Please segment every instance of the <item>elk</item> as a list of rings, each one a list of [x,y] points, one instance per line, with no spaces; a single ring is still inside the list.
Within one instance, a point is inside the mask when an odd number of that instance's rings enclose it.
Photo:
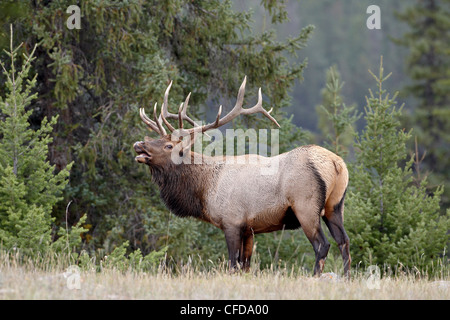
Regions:
[[[220,106],[215,121],[205,125],[197,125],[187,114],[190,93],[180,107],[177,114],[168,112],[168,96],[172,81],[166,90],[159,118],[157,114],[157,104],[153,110],[153,120],[148,117],[142,107],[139,116],[149,128],[160,135],[159,139],[146,138],[134,144],[137,162],[148,165],[153,181],[160,188],[160,196],[170,211],[179,217],[193,217],[212,224],[224,232],[228,250],[229,267],[233,270],[240,266],[245,270],[249,270],[255,234],[275,231],[301,228],[311,243],[315,253],[314,275],[321,275],[330,245],[321,227],[321,218],[325,223],[338,245],[343,259],[345,276],[350,277],[350,266],[349,239],[344,228],[344,200],[348,182],[348,172],[344,161],[337,155],[317,145],[302,146],[277,156],[265,157],[258,155],[241,155],[233,158],[245,157],[239,162],[225,163],[224,157],[201,155],[203,161],[199,164],[181,161],[173,161],[174,156],[184,160],[196,156],[191,147],[196,134],[202,134],[209,130],[218,128],[228,123],[240,115],[261,113],[279,127],[278,122],[262,106],[261,87],[258,91],[258,103],[250,108],[243,108],[246,77],[239,89],[236,104],[229,113],[221,118],[222,106]],[[271,166],[276,161],[279,169],[272,175],[261,175],[261,166]],[[179,129],[175,129],[167,119],[178,120]],[[184,120],[194,126],[188,129],[183,128]],[[246,161],[253,157],[260,161],[252,162]],[[163,124],[172,132],[167,134]],[[174,134],[181,130],[185,135]]]

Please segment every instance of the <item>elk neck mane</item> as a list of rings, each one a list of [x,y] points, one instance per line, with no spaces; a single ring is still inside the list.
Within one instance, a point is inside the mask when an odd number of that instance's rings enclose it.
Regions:
[[[171,163],[164,167],[154,166],[150,166],[150,169],[153,181],[158,185],[160,192],[160,196],[171,212],[180,217],[192,217],[203,220],[208,221],[205,209],[205,198],[212,181],[214,177],[222,166],[213,163],[207,164],[177,164]]]

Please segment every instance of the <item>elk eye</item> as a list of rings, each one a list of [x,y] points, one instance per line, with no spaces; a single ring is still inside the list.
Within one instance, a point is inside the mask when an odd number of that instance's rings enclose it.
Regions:
[[[171,149],[173,148],[173,145],[169,144],[168,143],[165,147],[165,148],[170,150]]]

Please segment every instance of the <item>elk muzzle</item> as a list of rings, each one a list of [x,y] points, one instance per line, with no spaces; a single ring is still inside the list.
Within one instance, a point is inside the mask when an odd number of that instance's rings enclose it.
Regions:
[[[148,164],[152,158],[151,154],[148,153],[144,148],[144,142],[140,141],[138,142],[136,142],[133,147],[138,156],[135,157],[135,161],[139,162],[140,163],[144,163]]]

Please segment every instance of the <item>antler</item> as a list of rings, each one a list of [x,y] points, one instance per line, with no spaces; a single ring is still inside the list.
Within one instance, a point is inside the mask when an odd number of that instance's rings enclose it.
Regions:
[[[166,119],[178,119],[179,129],[183,129],[183,121],[185,120],[194,126],[193,128],[186,130],[188,134],[203,133],[209,130],[222,126],[231,121],[240,115],[245,115],[257,113],[261,113],[272,121],[279,127],[281,126],[278,123],[270,114],[273,110],[266,111],[262,106],[262,98],[261,87],[258,91],[258,103],[251,108],[245,109],[242,106],[244,98],[246,81],[246,76],[245,76],[239,90],[236,103],[232,110],[221,119],[222,107],[220,105],[215,121],[209,124],[202,126],[198,126],[192,119],[187,116],[187,110],[191,92],[187,97],[184,103],[181,103],[177,114],[170,113],[168,110],[168,95],[173,82],[171,81],[165,92],[164,99],[159,118],[157,116],[156,110],[157,104],[154,105],[154,121],[147,117],[143,108],[140,109],[140,115],[142,120],[154,131],[158,133],[162,136],[166,135],[166,131],[162,125],[162,121],[166,125],[171,132],[176,130]]]
[[[250,108],[246,109],[242,107],[245,91],[246,80],[246,76],[245,76],[239,90],[236,103],[233,109],[226,115],[222,118],[220,118],[222,110],[222,106],[219,107],[218,113],[214,122],[200,127],[195,127],[188,130],[190,133],[199,132],[204,132],[208,130],[220,127],[231,121],[240,115],[245,115],[257,113],[261,113],[268,118],[273,122],[279,127],[281,126],[278,123],[270,114],[273,109],[266,111],[262,106],[262,97],[261,88],[259,88],[258,93],[258,101],[256,105]]]
[[[183,120],[187,121],[194,126],[198,126],[187,114],[187,109],[191,93],[189,93],[184,103],[181,104],[179,108],[178,114],[173,114],[168,111],[168,95],[173,82],[171,81],[165,92],[163,106],[162,104],[161,113],[162,119],[172,133],[175,129],[166,119],[168,118],[173,119],[178,119],[180,129],[183,128]]]
[[[161,122],[161,117],[160,115],[159,120],[156,115],[156,109],[157,105],[155,102],[154,109],[154,121],[149,118],[145,113],[144,108],[140,108],[140,116],[143,121],[149,128],[163,136],[167,134]]]

